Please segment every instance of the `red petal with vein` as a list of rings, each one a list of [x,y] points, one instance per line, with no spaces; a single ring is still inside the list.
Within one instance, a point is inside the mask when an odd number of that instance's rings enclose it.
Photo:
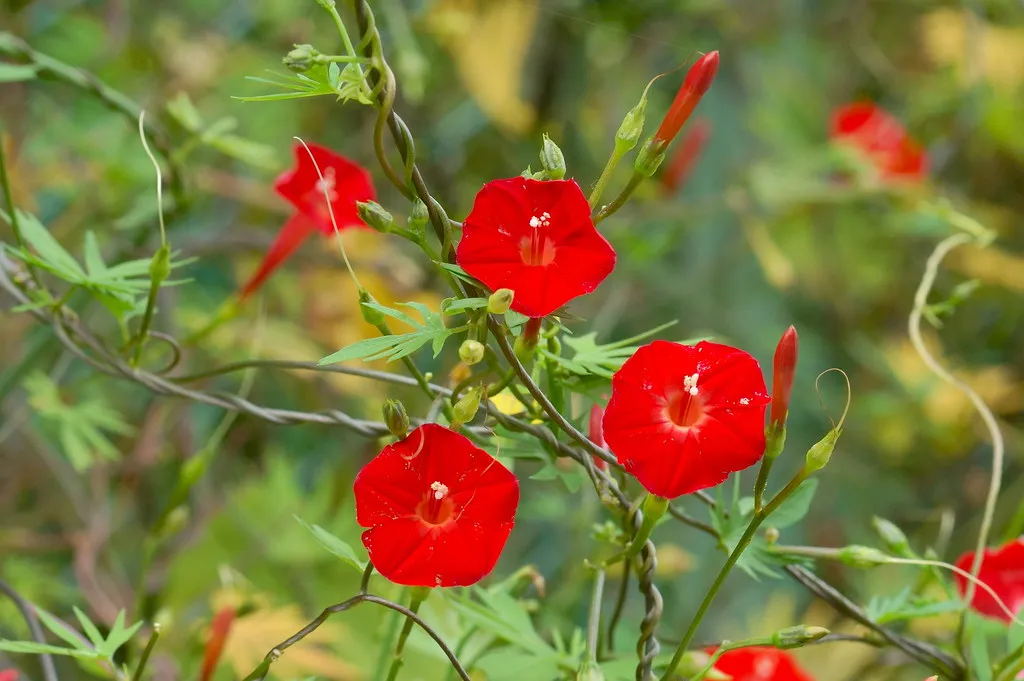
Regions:
[[[518,177],[488,182],[477,195],[472,210],[464,221],[462,238],[457,249],[456,258],[459,265],[491,289],[508,288],[516,292],[511,308],[532,318],[547,316],[576,297],[593,292],[615,267],[615,252],[607,241],[595,228],[587,200],[578,184],[572,180],[539,181]]]
[[[338,229],[365,225],[358,216],[356,202],[374,200],[376,195],[368,172],[356,163],[320,145],[308,144],[309,152],[301,143],[296,143],[293,148],[295,167],[279,176],[274,186],[276,192],[291,203],[298,211],[311,219],[318,230],[327,235],[334,234],[327,205],[328,196]],[[318,165],[323,177],[323,183],[317,171]]]
[[[604,417],[604,437],[620,463],[651,493],[666,498],[673,498],[720,484],[731,473],[745,469],[760,460],[764,453],[764,415],[769,399],[761,370],[756,360],[745,352],[725,345],[703,342],[693,345],[656,341],[638,349],[613,377],[611,398]]]
[[[289,219],[279,232],[275,240],[265,255],[259,267],[242,289],[240,296],[243,300],[260,288],[265,281],[301,244],[316,229],[313,221],[301,214],[296,214]]]
[[[984,553],[978,579],[988,585],[1012,612],[1019,615],[1024,611],[1024,536],[1007,543],[996,549],[988,548]],[[1012,619],[997,603],[993,597],[977,586],[970,606],[980,614],[1010,623]],[[967,552],[956,561],[956,567],[969,572],[973,561],[974,552]],[[959,594],[964,595],[967,590],[968,581],[960,575],[955,575]]]
[[[813,677],[798,666],[795,660],[788,652],[770,647],[749,647],[729,651],[723,654],[715,664],[715,669],[732,677],[732,681],[814,681]],[[715,648],[708,648],[707,653],[713,653]]]
[[[386,447],[359,472],[354,483],[357,522],[367,529],[361,536],[374,567],[386,578],[400,585],[433,587],[466,586],[476,583],[493,569],[513,527],[519,496],[518,482],[514,475],[493,457],[456,432],[436,424],[426,424],[416,429],[401,441]]]

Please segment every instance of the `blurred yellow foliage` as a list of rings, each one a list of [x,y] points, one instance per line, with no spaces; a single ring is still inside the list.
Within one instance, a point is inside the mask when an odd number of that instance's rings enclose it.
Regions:
[[[976,17],[971,17],[967,11],[948,8],[936,11],[924,16],[921,21],[921,35],[926,52],[936,64],[956,67],[959,77],[968,82],[973,79],[969,69],[978,69],[978,74],[998,89],[1012,90],[1024,82],[1024,27],[1008,27],[994,26]]]
[[[440,0],[432,4],[427,20],[428,28],[450,52],[464,86],[485,114],[500,128],[507,132],[518,134],[526,132],[535,121],[535,110],[521,98],[523,66],[533,35],[538,15],[538,3],[534,0]]]
[[[994,247],[965,246],[952,252],[949,258],[950,267],[969,277],[990,284],[1001,286],[1014,291],[1024,292],[1024,257],[1006,252]]]

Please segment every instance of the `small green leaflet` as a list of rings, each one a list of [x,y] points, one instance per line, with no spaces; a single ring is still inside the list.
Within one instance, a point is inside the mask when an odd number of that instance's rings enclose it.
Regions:
[[[215,149],[226,155],[237,159],[257,167],[272,168],[276,165],[275,152],[271,147],[251,141],[230,133],[238,126],[235,118],[221,118],[208,125],[204,122],[198,110],[185,92],[179,92],[177,96],[167,103],[166,110],[186,130],[196,136],[198,141]]]
[[[963,610],[963,603],[956,600],[937,601],[933,599],[914,595],[909,587],[890,597],[874,596],[864,609],[868,617],[880,624],[927,617],[950,612],[957,612]]]
[[[453,298],[447,298],[442,301],[441,306],[441,310],[443,314],[453,315],[470,310],[486,308],[488,304],[488,298],[467,298],[463,299]]]
[[[456,264],[448,263],[440,263],[441,268],[449,272],[459,279],[479,288],[483,287],[482,283],[468,274],[465,270]]]
[[[281,74],[270,72],[273,78],[248,77],[247,79],[287,91],[262,95],[234,98],[242,101],[272,101],[328,95],[335,95],[341,101],[355,100],[368,106],[372,103],[368,96],[368,91],[361,67],[357,64],[348,64],[343,68],[333,62],[327,67],[320,65],[315,66],[305,73]]]
[[[293,517],[308,530],[309,530],[320,544],[329,551],[360,572],[366,569],[366,561],[360,559],[350,545],[318,525],[310,525],[297,516]]]
[[[818,483],[817,478],[809,478],[800,484],[796,489],[765,522],[766,525],[781,529],[794,525],[806,516],[817,489]],[[749,516],[753,509],[753,497],[744,497],[738,500],[738,507],[743,516]]]
[[[406,313],[375,303],[361,303],[365,306],[413,327],[416,331],[363,340],[340,350],[320,360],[318,364],[322,366],[352,359],[361,359],[366,362],[383,358],[389,362],[406,357],[430,342],[434,357],[439,356],[446,340],[453,332],[445,326],[443,318],[423,304],[410,302],[401,305],[415,310],[422,317],[422,321],[418,321]]]
[[[37,72],[37,67],[33,65],[23,65],[0,62],[0,83],[7,82],[17,82],[35,79]]]
[[[131,639],[142,625],[141,621],[127,627],[125,625],[125,611],[121,609],[106,638],[101,634],[98,627],[80,610],[76,607],[74,612],[85,633],[85,637],[79,634],[51,614],[37,607],[36,612],[40,620],[47,629],[71,647],[67,648],[33,642],[0,640],[0,651],[35,654],[51,654],[67,656],[84,660],[104,660],[112,664],[114,656],[118,649]]]
[[[575,351],[572,358],[562,357],[549,352],[546,348],[540,348],[541,355],[558,363],[569,372],[581,376],[595,375],[610,378],[637,349],[634,343],[654,335],[674,325],[677,321],[672,321],[630,338],[599,346],[595,341],[597,333],[593,332],[577,337],[564,337],[564,343]]]

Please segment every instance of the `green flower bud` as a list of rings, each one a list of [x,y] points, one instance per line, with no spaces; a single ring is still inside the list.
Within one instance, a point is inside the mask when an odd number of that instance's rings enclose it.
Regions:
[[[863,568],[870,568],[885,564],[890,561],[888,556],[877,549],[870,547],[858,545],[852,545],[840,549],[838,553],[838,557],[841,562],[852,567]]]
[[[471,422],[476,415],[479,408],[483,390],[482,386],[478,386],[469,390],[453,407],[453,417],[451,425],[453,430],[457,430],[467,423]]]
[[[635,171],[647,178],[652,177],[666,157],[666,150],[669,143],[652,138],[649,138],[636,157],[634,164]]]
[[[615,146],[618,153],[623,154],[633,149],[639,141],[643,131],[647,102],[647,91],[645,90],[641,100],[626,114],[615,135]]]
[[[379,232],[384,233],[390,233],[395,225],[393,216],[379,204],[373,201],[365,201],[367,202],[356,201],[357,211],[360,219],[370,227]]]
[[[872,520],[873,527],[887,550],[895,554],[905,556],[912,554],[907,537],[900,528],[890,521],[875,515]]]
[[[162,245],[154,254],[149,265],[149,274],[151,281],[159,284],[166,280],[170,274],[171,269],[170,262],[170,251],[168,245]]]
[[[831,430],[819,441],[807,451],[804,470],[809,474],[821,469],[828,463],[842,431],[842,427],[836,427]]]
[[[306,44],[295,44],[293,49],[285,55],[282,61],[285,66],[291,70],[297,72],[303,72],[307,71],[315,65],[319,52],[312,45]]]
[[[812,626],[800,625],[781,630],[775,633],[771,638],[773,646],[782,650],[796,648],[818,640],[830,633],[828,629],[817,626]]]
[[[417,199],[413,203],[413,207],[407,221],[407,227],[416,237],[423,238],[425,235],[425,229],[426,225],[429,220],[429,212],[426,204]]]
[[[770,423],[766,431],[766,437],[765,458],[770,459],[775,459],[780,455],[784,448],[787,431],[784,423]]]
[[[485,348],[483,344],[478,341],[471,339],[467,339],[460,345],[459,352],[460,359],[467,365],[470,366],[477,364],[484,358]]]
[[[764,532],[764,537],[766,544],[771,545],[776,544],[780,536],[780,531],[775,527],[767,527]]]
[[[189,509],[183,505],[175,508],[169,513],[163,526],[160,533],[159,539],[164,540],[168,539],[176,535],[184,529],[188,523],[190,514]]]
[[[514,298],[514,292],[510,289],[502,288],[493,292],[488,298],[487,309],[488,313],[493,314],[505,314],[509,310]]]
[[[410,425],[409,417],[405,408],[401,401],[394,399],[387,399],[384,404],[383,409],[383,415],[384,421],[391,433],[399,439],[403,438],[407,435]]]
[[[360,310],[363,318],[367,323],[375,327],[381,327],[385,322],[385,316],[379,311],[369,306],[368,303],[374,303],[378,302],[364,289],[359,289]]]
[[[575,681],[605,681],[605,677],[599,665],[595,662],[586,659],[580,664],[575,677]]]
[[[544,133],[540,155],[541,165],[546,172],[549,179],[557,180],[564,178],[566,171],[565,161],[562,150]]]

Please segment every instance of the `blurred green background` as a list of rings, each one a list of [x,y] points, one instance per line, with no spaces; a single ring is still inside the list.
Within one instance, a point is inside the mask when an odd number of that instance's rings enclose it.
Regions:
[[[957,284],[976,279],[979,287],[927,339],[995,411],[1009,446],[1005,489],[995,521],[999,538],[1023,530],[1022,428],[1024,424],[1024,231],[1024,6],[1016,0],[775,0],[378,0],[373,3],[400,91],[397,106],[416,137],[421,170],[452,216],[464,217],[483,182],[534,166],[544,131],[562,147],[571,176],[588,188],[601,172],[619,123],[654,75],[673,71],[651,86],[647,129],[661,119],[689,62],[701,51],[721,50],[720,75],[696,112],[711,125],[710,139],[683,187],[672,191],[656,178],[601,228],[620,254],[617,269],[595,294],[571,306],[603,340],[623,338],[675,318],[670,340],[710,334],[750,351],[768,371],[776,341],[791,322],[801,335],[787,455],[777,467],[788,474],[842,411],[845,387],[836,373],[815,384],[817,373],[836,366],[848,373],[853,394],[845,433],[822,481],[809,518],[785,540],[829,546],[870,542],[870,516],[888,516],[952,560],[973,543],[989,477],[991,449],[968,400],[929,374],[907,340],[906,321],[927,254],[950,228],[922,207],[942,196],[999,235],[993,247],[958,250],[940,276],[933,301],[949,298]],[[168,223],[172,247],[199,259],[183,272],[193,282],[165,293],[156,328],[179,336],[203,323],[251,270],[289,212],[269,186],[291,163],[292,136],[326,145],[372,168],[383,206],[403,217],[409,208],[374,166],[371,109],[325,97],[260,104],[232,98],[269,92],[245,76],[266,76],[295,42],[335,50],[338,38],[314,0],[180,0],[176,2],[9,0],[0,7],[0,25],[45,54],[95,74],[164,122],[182,166],[190,203]],[[218,410],[151,395],[132,384],[103,377],[71,357],[25,315],[7,311],[0,313],[0,575],[45,608],[61,613],[78,604],[104,623],[133,602],[141,541],[183,458],[201,447],[223,416]],[[150,576],[164,591],[159,679],[196,675],[206,625],[217,606],[245,596],[262,607],[235,626],[217,679],[247,673],[268,649],[324,606],[354,593],[359,576],[331,559],[292,517],[296,515],[358,544],[350,479],[378,445],[333,426],[276,426],[243,416],[230,429],[181,535]],[[152,170],[133,124],[81,89],[44,78],[0,83],[0,115],[17,205],[36,214],[73,254],[93,229],[105,255],[146,257],[157,244]],[[354,290],[331,243],[314,239],[267,284],[259,300],[185,361],[191,371],[254,355],[312,361],[373,332],[359,317]],[[589,586],[581,566],[600,507],[587,488],[573,496],[557,481],[528,481],[517,526],[497,574],[533,563],[546,582],[539,628],[569,630],[584,621]],[[899,118],[932,158],[928,181],[904,193],[872,185],[834,192],[828,131],[832,109],[860,98],[874,101]],[[700,640],[760,634],[797,622],[831,624],[830,613],[787,580],[756,582],[741,573],[731,577]],[[45,373],[70,405],[101,399],[136,431],[111,437],[117,456],[78,474],[26,376]],[[250,400],[300,411],[338,408],[374,420],[387,390],[359,378],[265,371],[255,375]],[[666,610],[661,635],[678,638],[722,559],[705,538],[680,525],[659,529]],[[368,679],[378,648],[380,613],[358,612],[339,620],[321,648],[301,647],[282,659],[280,678]],[[442,286],[405,243],[367,232],[345,236],[362,281],[382,301],[440,301]],[[800,654],[819,679],[874,678],[870,648],[833,646]],[[825,565],[820,572],[861,603],[914,577],[900,570],[863,575]],[[424,638],[406,675],[440,679],[445,667]],[[24,636],[14,608],[0,603],[0,635]],[[634,603],[621,630],[620,649],[630,649],[640,613]],[[209,389],[238,392],[241,374],[210,380]],[[448,355],[421,364],[442,378],[454,362]],[[398,393],[416,415],[427,411],[422,397]],[[199,136],[182,122],[200,115]],[[95,310],[90,318],[99,328],[111,323]]]

